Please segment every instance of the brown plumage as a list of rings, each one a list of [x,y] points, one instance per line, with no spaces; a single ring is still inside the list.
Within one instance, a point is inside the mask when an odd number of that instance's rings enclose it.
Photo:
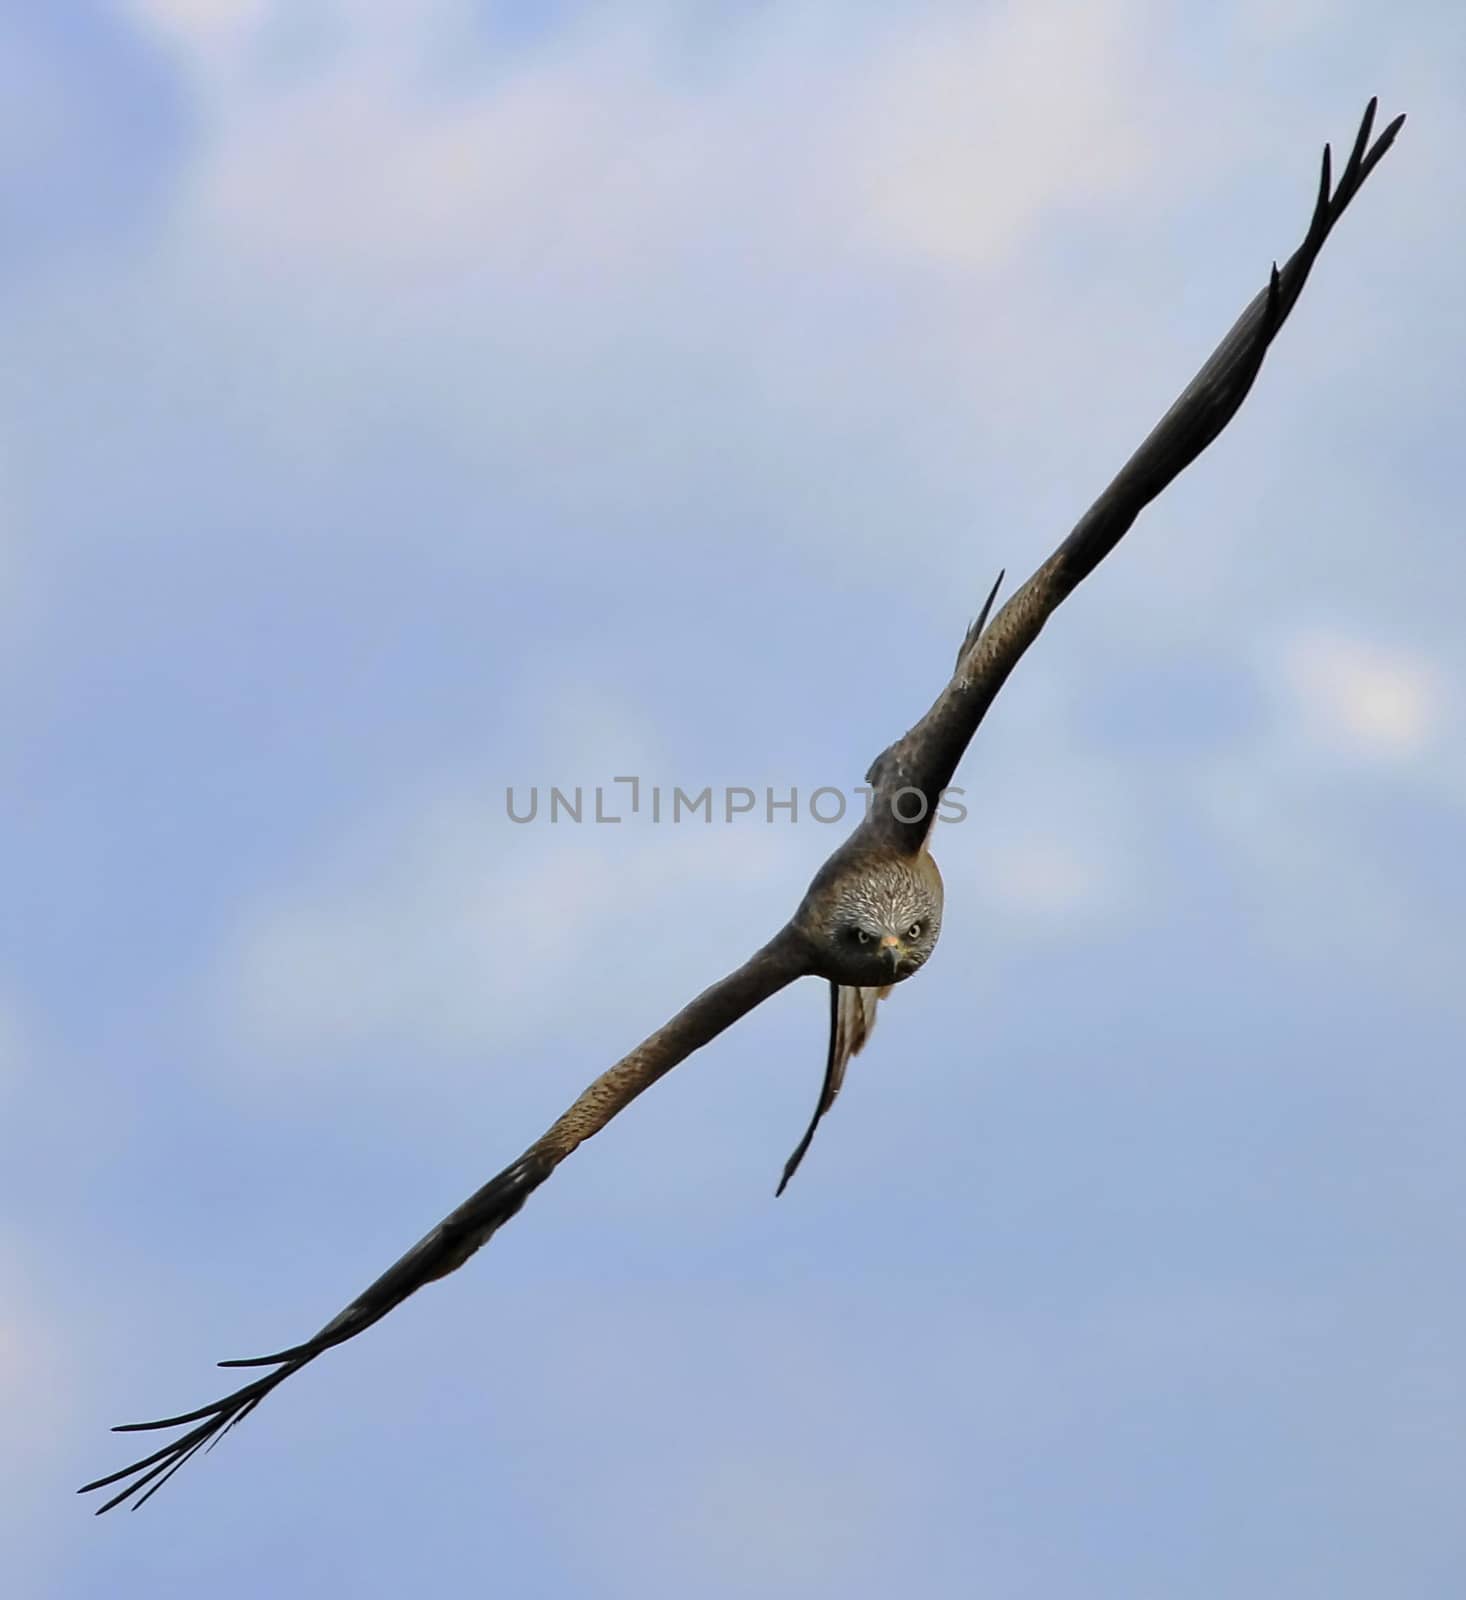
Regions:
[[[889,995],[891,986],[876,988],[849,987],[830,983],[830,1029],[825,1072],[817,1105],[807,1129],[786,1164],[775,1194],[781,1195],[800,1164],[824,1115],[829,1111],[840,1091],[850,1059],[862,1049],[874,1028],[878,1002]]]
[[[1376,105],[1371,100],[1337,188],[1331,190],[1329,150],[1325,148],[1317,203],[1304,241],[1252,301],[1203,368],[1062,544],[986,625],[987,607],[964,639],[954,674],[920,722],[879,756],[868,774],[875,793],[864,821],[819,870],[790,922],[742,966],[704,992],[590,1085],[540,1139],[444,1220],[308,1341],[271,1355],[222,1365],[274,1368],[218,1401],[184,1414],[115,1431],[186,1427],[188,1432],[132,1464],[84,1486],[83,1492],[123,1485],[99,1510],[130,1500],[142,1505],[194,1452],[218,1439],[294,1371],[374,1324],[424,1284],[455,1270],[485,1243],[572,1151],[669,1070],[797,977],[820,976],[831,985],[831,1030],[824,1082],[812,1124],[785,1169],[780,1192],[803,1156],[817,1125],[839,1092],[848,1062],[870,1035],[877,1000],[926,961],[940,931],[941,881],[926,846],[939,799],[994,697],[1056,607],[1118,542],[1139,514],[1221,431],[1244,401],[1270,344],[1293,307],[1328,234],[1404,123],[1399,116],[1370,144]]]
[[[830,982],[830,1030],[825,1073],[817,1105],[806,1132],[786,1164],[775,1195],[781,1195],[807,1152],[818,1126],[840,1092],[849,1060],[862,1049],[874,1027],[878,1002],[889,994],[892,985],[915,972],[927,960],[940,934],[943,897],[942,879],[933,858],[925,847],[913,859],[882,847],[852,853],[826,881],[818,877],[796,919],[819,944],[846,953],[853,937],[858,960],[871,950],[890,964],[883,984],[861,983],[867,973],[858,969],[846,974],[854,981],[840,982],[840,972],[826,969]]]

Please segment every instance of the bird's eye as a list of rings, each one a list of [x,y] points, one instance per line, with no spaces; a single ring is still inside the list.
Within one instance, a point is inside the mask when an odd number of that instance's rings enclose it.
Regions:
[[[856,928],[854,931],[858,942],[863,945],[868,943],[872,937],[870,933],[863,928]]]
[[[919,921],[912,924],[907,931],[907,938],[914,940],[920,938],[922,931],[922,923]]]

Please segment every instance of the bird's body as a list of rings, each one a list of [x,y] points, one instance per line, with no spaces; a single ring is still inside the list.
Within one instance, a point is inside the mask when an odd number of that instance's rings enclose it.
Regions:
[[[1252,301],[1189,386],[1068,536],[990,621],[987,606],[963,639],[954,673],[921,720],[877,758],[870,770],[871,804],[863,821],[816,873],[790,921],[740,967],[708,988],[592,1083],[538,1141],[449,1215],[314,1336],[274,1355],[222,1365],[273,1368],[220,1400],[180,1415],[118,1431],[188,1426],[188,1432],[138,1461],[85,1486],[83,1492],[123,1483],[101,1511],[131,1498],[139,1506],[198,1450],[216,1440],[293,1372],[378,1321],[420,1287],[458,1268],[502,1226],[566,1157],[660,1077],[798,977],[822,977],[830,985],[830,1033],[824,1081],[814,1119],[784,1172],[781,1192],[841,1086],[847,1064],[869,1035],[880,996],[922,968],[942,928],[942,883],[927,844],[937,805],[986,711],[1016,664],[1058,606],[1120,540],[1140,513],[1224,428],[1247,395],[1273,339],[1289,314],[1331,229],[1390,145],[1404,119],[1397,117],[1371,145],[1375,105],[1372,100],[1336,189],[1326,146],[1318,198],[1305,240]]]
[[[943,879],[926,844],[912,858],[890,843],[862,844],[856,838],[851,847],[832,856],[810,886],[793,920],[814,950],[814,971],[831,983],[829,1039],[825,1072],[816,1109],[805,1133],[786,1164],[776,1193],[781,1195],[807,1151],[820,1122],[839,1094],[850,1059],[862,1049],[874,1026],[878,1002],[888,995],[892,986],[917,972],[930,956],[940,935],[943,898]]]
[[[884,987],[913,975],[929,958],[940,932],[943,897],[942,881],[934,859],[925,847],[910,857],[889,843],[861,844],[832,856],[811,884],[792,921],[811,942],[815,974],[840,985]]]

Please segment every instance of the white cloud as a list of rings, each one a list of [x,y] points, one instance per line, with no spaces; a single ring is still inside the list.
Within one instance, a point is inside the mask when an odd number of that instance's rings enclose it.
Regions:
[[[119,307],[88,285],[60,321],[145,327],[159,393],[213,393],[219,427],[280,452],[283,476],[309,462],[346,466],[410,417],[412,429],[492,486],[512,480],[552,522],[620,524],[657,541],[717,484],[754,523],[840,556],[859,583],[905,520],[923,526],[883,582],[922,589],[931,574],[974,582],[971,527],[1006,494],[1040,516],[1012,518],[992,559],[1035,563],[1178,390],[1202,342],[1161,327],[1146,297],[1163,281],[1178,304],[1187,271],[1163,253],[1178,236],[1171,208],[1247,166],[1265,144],[1257,108],[1239,106],[1173,47],[1163,16],[1143,0],[932,8],[898,19],[820,4],[721,12],[692,32],[679,8],[578,9],[528,44],[494,41],[480,9],[452,0],[420,6],[139,1],[131,15],[177,62],[200,129],[155,247]],[[1158,589],[1214,592],[1233,559],[1235,528],[1225,522],[1130,557],[1142,601],[1147,560],[1160,561]],[[1094,273],[1061,247],[1076,218],[1105,253]],[[1212,338],[1238,308],[1229,281]],[[1311,150],[1293,190],[1306,198]]]
[[[476,244],[491,275],[505,256],[536,271],[584,263],[601,280],[620,269],[643,275],[653,255],[743,208],[758,208],[767,224],[807,236],[810,197],[822,196],[817,225],[947,263],[990,265],[1011,252],[1054,207],[1085,205],[1131,186],[1149,161],[1137,124],[1130,39],[1146,18],[1137,0],[1090,6],[1063,0],[865,28],[852,47],[846,18],[820,9],[771,13],[745,24],[758,46],[730,53],[720,79],[686,95],[667,72],[671,18],[640,15],[617,26],[581,19],[561,26],[552,46],[465,82],[451,47],[470,19],[457,0],[417,8],[409,25],[392,6],[332,5],[291,73],[250,70],[287,23],[287,9],[258,0],[214,7],[183,0],[143,0],[133,16],[174,53],[191,85],[209,135],[186,197],[183,224],[273,263],[378,275],[456,258]],[[802,60],[839,56],[848,68],[812,117]]]
[[[1106,892],[1102,871],[1095,860],[1085,857],[1065,839],[1021,838],[1006,840],[993,859],[986,887],[1007,912],[1019,914],[1032,921],[1059,922],[1071,927],[1076,918],[1094,909]]]
[[[1257,651],[1254,663],[1261,697],[1272,702],[1271,721],[1255,734],[1201,763],[1187,779],[1192,804],[1234,861],[1239,898],[1249,905],[1259,934],[1289,961],[1360,973],[1361,981],[1388,981],[1443,1005],[1460,998],[1455,965],[1454,906],[1443,900],[1427,852],[1419,857],[1409,842],[1414,820],[1434,833],[1466,802],[1466,776],[1447,732],[1455,720],[1444,667],[1396,644],[1341,630],[1309,626]]]
[[[640,821],[631,816],[617,773],[643,773],[648,792],[657,768],[650,736],[637,714],[576,676],[543,689],[537,722],[546,757],[567,796],[581,788],[581,821],[549,819],[552,773],[519,773],[514,806],[524,816],[532,785],[539,794],[534,822],[510,821],[505,784],[465,775],[401,793],[334,843],[324,858],[248,908],[221,958],[213,993],[223,1023],[265,1046],[292,1046],[321,1061],[339,1047],[386,1041],[446,1052],[505,1047],[596,1008],[605,1027],[646,1023],[648,976],[679,1005],[725,963],[743,958],[777,926],[808,841],[808,828],[648,820],[650,793],[643,793]],[[278,1055],[266,1048],[253,1051],[251,1072],[269,1072]],[[595,823],[595,785],[605,786],[604,814],[624,821]]]
[[[1276,50],[1317,32],[1330,21],[1330,8],[1326,0],[1234,0],[1236,31],[1251,46]]]
[[[169,56],[191,93],[194,111],[208,112],[247,81],[263,41],[282,9],[275,0],[123,0],[123,11],[149,43]]]
[[[938,591],[974,564],[968,508],[1009,517],[1000,558],[1036,560],[1160,411],[1241,303],[1206,280],[1232,229],[1201,214],[1199,197],[1249,168],[1290,169],[1258,197],[1301,227],[1314,152],[1283,150],[1278,120],[1318,122],[1312,138],[1347,138],[1334,88],[1244,104],[1171,44],[1168,23],[1142,0],[930,10],[894,25],[835,6],[768,7],[691,64],[675,9],[574,15],[526,49],[457,51],[475,8],[445,0],[412,11],[367,2],[296,6],[146,0],[132,14],[172,52],[195,99],[202,135],[151,264],[178,352],[250,390],[244,431],[278,436],[294,469],[322,434],[343,433],[342,473],[408,416],[421,436],[455,441],[492,491],[509,476],[558,538],[561,521],[680,541],[709,496],[757,495],[746,525],[779,525],[839,556],[839,581]],[[648,925],[669,917],[681,884],[759,876],[769,835],[710,850],[698,834],[607,842],[608,829],[509,837],[499,795],[466,781],[380,816],[297,885],[257,904],[225,962],[226,1009],[266,1038],[341,1042],[388,1032],[479,1043],[556,1003],[536,975],[594,957],[626,922],[623,885],[646,885]],[[979,871],[997,909],[1037,937],[1122,912],[1148,878],[1140,807],[1118,773],[1055,757],[1049,771],[1021,770],[1013,791],[984,792],[984,828],[955,829],[948,857],[992,849]],[[1439,730],[1442,690],[1418,661],[1345,636],[1315,635],[1287,647],[1280,681],[1318,746],[1381,762],[1418,758]],[[1135,535],[1117,605],[1059,620],[1054,633],[1102,650],[1106,630],[1190,644],[1197,616],[1227,617],[1243,523],[1184,493],[1195,526]],[[1037,244],[1052,221],[1082,221],[1107,253],[1101,273]],[[1160,276],[1208,299],[1200,331],[1171,303],[1168,327],[1147,299]],[[1234,823],[1250,802],[1223,773],[1210,798]],[[1261,245],[1239,229],[1238,262],[1287,249],[1270,229]],[[921,523],[891,561],[892,531]],[[1067,797],[1036,813],[1035,793]]]
[[[1084,741],[1072,693],[1059,692],[1050,673],[1035,673],[1024,723],[1008,722],[978,734],[983,748],[972,751],[958,777],[968,815],[960,824],[939,827],[932,845],[952,899],[963,883],[977,886],[984,921],[1002,927],[1004,947],[1091,937],[1097,924],[1112,928],[1129,923],[1164,883],[1167,867],[1153,852],[1148,818],[1167,798],[1125,765]]]
[[[1365,760],[1401,761],[1420,755],[1435,739],[1442,717],[1442,693],[1435,670],[1415,654],[1339,633],[1312,631],[1296,635],[1282,651],[1282,675],[1296,717],[1301,718],[1309,735],[1332,749]]]
[[[307,882],[254,909],[232,943],[221,980],[228,1016],[263,1041],[326,1048],[367,1041],[405,1041],[435,1049],[499,1048],[535,1034],[547,1020],[565,1013],[567,980],[575,989],[577,1007],[604,1002],[605,976],[649,962],[679,970],[688,963],[689,941],[679,933],[700,905],[720,904],[727,891],[782,878],[785,856],[780,835],[766,828],[704,830],[700,824],[653,829],[509,823],[501,788],[433,796],[393,824],[376,824]],[[691,946],[707,954],[700,937]]]
[[[1050,0],[1038,5],[1013,4],[933,19],[894,31],[867,67],[863,94],[852,109],[851,131],[870,238],[879,245],[960,269],[991,266],[1023,244],[1034,229],[1051,224],[1056,213],[1108,202],[1133,188],[1159,154],[1142,139],[1137,114],[1140,65],[1132,40],[1146,25],[1145,5],[1124,0],[1089,6],[1078,0]]]

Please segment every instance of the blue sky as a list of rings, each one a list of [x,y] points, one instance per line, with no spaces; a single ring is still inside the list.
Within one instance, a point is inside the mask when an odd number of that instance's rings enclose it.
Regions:
[[[1456,1596],[1466,1564],[1459,1494],[1466,1471],[1466,1138],[1460,477],[1466,24],[1452,5],[1086,3],[724,6],[141,0],[10,9],[0,27],[0,808],[0,1359],[7,1563],[26,1595],[515,1593],[655,1595]],[[895,997],[790,1193],[772,1190],[818,1088],[826,1005],[814,983],[787,991],[666,1081],[571,1161],[472,1265],[298,1378],[138,1515],[91,1520],[70,1490],[128,1454],[105,1428],[222,1393],[212,1362],[303,1338],[551,1120],[585,1082],[776,927],[840,832],[812,823],[513,826],[506,784],[844,786],[929,703],[994,572],[1035,566],[1141,438],[1306,224],[1321,141],[1347,146],[1370,93],[1411,123],[1334,237],[1241,417],[1063,612],[1005,690],[961,770],[969,816],[938,835],[949,906],[940,951]]]

